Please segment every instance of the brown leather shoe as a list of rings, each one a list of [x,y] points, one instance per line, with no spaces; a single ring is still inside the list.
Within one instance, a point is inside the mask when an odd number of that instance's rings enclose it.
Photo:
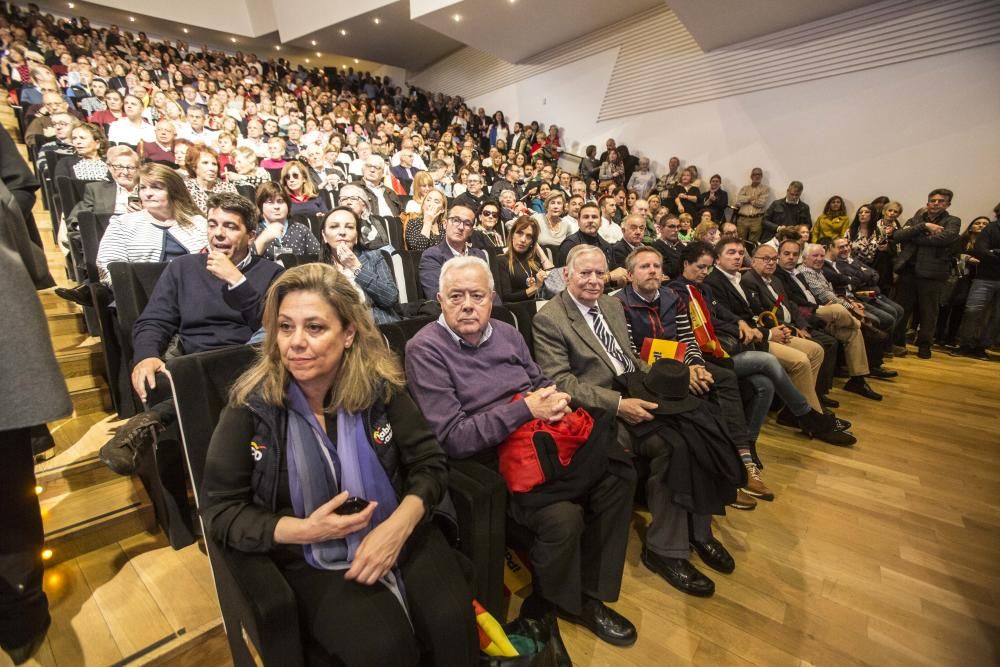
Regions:
[[[743,488],[746,493],[753,497],[768,501],[773,501],[775,496],[773,492],[764,483],[761,478],[759,469],[755,464],[751,463],[746,465],[748,480],[747,486]]]
[[[736,499],[729,506],[735,509],[748,511],[756,509],[757,504],[756,499],[748,494],[744,489],[738,489]]]

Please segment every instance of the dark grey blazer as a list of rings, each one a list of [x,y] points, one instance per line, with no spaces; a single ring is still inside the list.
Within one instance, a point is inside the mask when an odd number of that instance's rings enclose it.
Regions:
[[[83,199],[77,204],[67,216],[67,221],[74,229],[78,223],[78,216],[80,212],[91,212],[99,215],[114,213],[116,198],[116,183],[108,181],[89,182],[85,187]]]

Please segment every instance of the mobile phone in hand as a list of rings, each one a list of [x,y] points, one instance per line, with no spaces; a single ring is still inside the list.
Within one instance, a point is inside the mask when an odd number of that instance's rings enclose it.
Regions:
[[[344,503],[334,510],[334,513],[341,515],[350,515],[358,513],[364,510],[369,505],[369,501],[356,496],[347,499]]]

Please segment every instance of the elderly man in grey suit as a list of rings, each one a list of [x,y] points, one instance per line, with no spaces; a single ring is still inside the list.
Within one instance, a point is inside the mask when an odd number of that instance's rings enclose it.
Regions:
[[[82,200],[75,205],[66,218],[67,224],[62,227],[69,235],[65,242],[68,246],[72,234],[78,234],[79,220],[80,213],[87,212],[98,214],[118,214],[142,209],[137,199],[129,202],[129,195],[133,193],[138,181],[139,156],[129,146],[113,146],[108,149],[106,158],[113,180],[91,182],[86,185]],[[56,288],[55,293],[60,297],[83,306],[92,306],[91,295],[85,283],[72,288]]]
[[[566,289],[540,309],[533,321],[535,357],[543,372],[563,390],[584,404],[616,411],[620,419],[631,425],[654,419],[650,412],[657,404],[623,395],[615,386],[615,378],[623,373],[648,370],[648,366],[634,355],[631,347],[623,307],[618,299],[603,294],[608,268],[604,252],[594,246],[580,245],[570,251],[564,271]],[[633,438],[621,424],[618,430],[621,445],[652,462],[647,489],[648,504],[653,516],[642,552],[643,563],[677,589],[695,596],[711,596],[714,592],[714,583],[689,562],[692,544],[705,563],[721,572],[730,573],[735,565],[731,556],[711,532],[711,516],[691,515],[673,501],[663,482],[670,457],[670,446],[656,434],[640,440]]]

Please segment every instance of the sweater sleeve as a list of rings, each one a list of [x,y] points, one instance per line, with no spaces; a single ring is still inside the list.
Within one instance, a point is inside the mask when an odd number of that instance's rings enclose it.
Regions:
[[[159,358],[165,351],[171,339],[179,330],[181,320],[179,308],[178,263],[170,263],[156,283],[148,303],[136,322],[133,331],[134,363],[149,358]]]
[[[412,393],[440,442],[451,457],[464,458],[499,444],[521,425],[531,419],[532,415],[524,400],[503,403],[474,415],[468,414],[464,409],[451,378],[451,368],[439,346],[429,337],[420,337],[409,344],[405,358],[406,372]]]
[[[252,502],[252,484],[253,462],[250,445],[254,434],[252,414],[246,408],[227,408],[222,411],[219,423],[213,434],[206,459],[202,486],[206,500],[202,513],[206,520],[208,532],[220,543],[238,550],[248,552],[268,552],[274,547],[274,529],[282,516]]]

